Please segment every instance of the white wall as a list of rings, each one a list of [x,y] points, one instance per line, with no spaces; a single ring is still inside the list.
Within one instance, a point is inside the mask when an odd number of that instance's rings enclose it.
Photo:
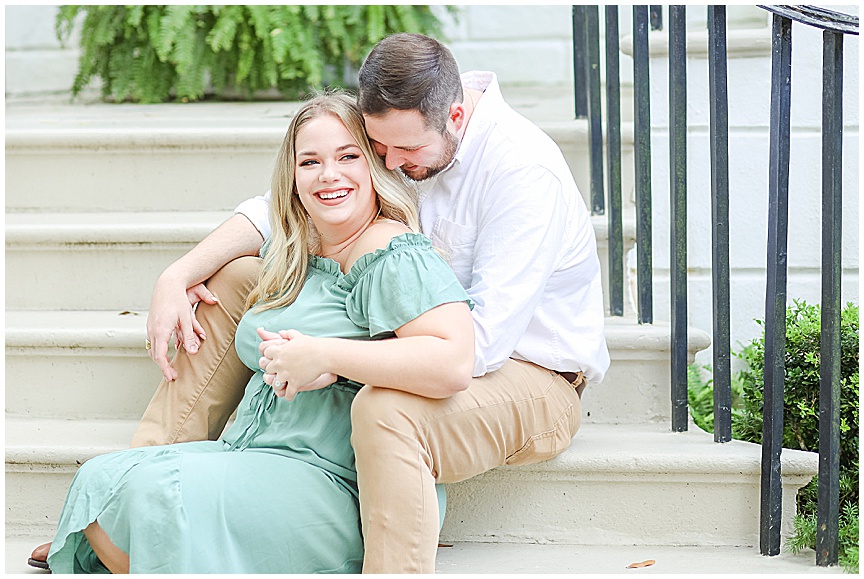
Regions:
[[[78,36],[75,32],[70,39],[68,47],[64,48],[57,39],[54,30],[54,23],[57,7],[48,5],[41,6],[5,6],[5,92],[7,96],[14,96],[36,94],[57,94],[68,93],[76,74],[78,53],[77,46]]]
[[[766,51],[759,56],[753,31],[737,34],[730,30],[728,71],[729,119],[731,319],[733,352],[740,350],[740,345],[763,333],[753,318],[765,318],[767,243],[770,81],[771,77],[770,29],[765,28]],[[822,31],[794,22],[792,32],[792,91],[790,144],[788,263],[788,303],[801,298],[810,303],[821,303],[821,189]],[[707,59],[704,54],[693,54],[688,60],[688,298],[690,324],[712,333],[710,169]],[[844,87],[842,301],[859,303],[859,74],[859,37],[848,35],[844,36]],[[660,56],[652,59],[652,165],[655,319],[670,319],[670,304],[668,84],[668,61]],[[835,10],[858,14],[858,6],[834,6]],[[699,363],[711,363],[711,350],[697,356]],[[662,40],[656,32],[650,42]]]

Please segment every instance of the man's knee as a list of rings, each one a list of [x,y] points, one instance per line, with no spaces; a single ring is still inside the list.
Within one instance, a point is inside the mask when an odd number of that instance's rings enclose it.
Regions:
[[[387,388],[365,386],[355,396],[351,409],[352,433],[352,441],[356,441],[355,450],[358,445],[375,444],[375,440],[397,433],[417,432],[417,424],[410,411],[416,404],[417,395]]]

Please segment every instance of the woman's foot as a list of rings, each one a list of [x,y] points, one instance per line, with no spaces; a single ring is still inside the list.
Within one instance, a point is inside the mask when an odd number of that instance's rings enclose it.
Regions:
[[[28,560],[28,564],[31,566],[43,569],[49,569],[47,558],[51,546],[51,542],[36,547],[31,554],[30,558]]]

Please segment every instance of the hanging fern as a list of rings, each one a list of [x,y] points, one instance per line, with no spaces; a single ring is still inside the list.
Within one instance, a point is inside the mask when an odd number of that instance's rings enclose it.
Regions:
[[[295,99],[324,86],[346,86],[345,71],[356,70],[373,45],[385,36],[398,32],[417,32],[441,38],[441,23],[428,6],[382,5],[286,5],[275,6],[217,5],[210,6],[176,5],[93,6],[64,5],[59,7],[56,19],[56,33],[61,42],[67,43],[77,19],[83,18],[78,69],[72,88],[73,96],[77,95],[96,78],[101,79],[103,100],[150,103],[174,100],[197,101],[212,93],[219,97],[228,89],[252,99],[256,92],[275,88],[286,98]]]

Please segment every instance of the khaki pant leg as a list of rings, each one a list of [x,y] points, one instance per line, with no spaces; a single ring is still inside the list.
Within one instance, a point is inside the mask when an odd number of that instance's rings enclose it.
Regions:
[[[253,257],[241,257],[231,262],[218,271],[205,285],[219,300],[217,305],[200,302],[195,313],[207,336],[196,354],[190,354],[182,347],[171,362],[179,377],[173,382],[162,380],[140,422],[131,442],[132,447],[172,444],[179,442],[217,439],[221,434],[228,419],[239,403],[252,372],[238,358],[234,345],[234,336],[238,322],[246,310],[246,298],[257,281],[260,259]]]
[[[504,464],[517,465],[542,461],[551,458],[566,449],[581,423],[581,404],[575,389],[556,373],[526,362],[509,360],[501,369],[473,381],[467,390],[444,400],[434,400],[395,390],[365,386],[358,394],[352,406],[352,441],[355,451],[365,549],[364,573],[433,573],[438,539],[438,511],[434,484],[458,482]]]

